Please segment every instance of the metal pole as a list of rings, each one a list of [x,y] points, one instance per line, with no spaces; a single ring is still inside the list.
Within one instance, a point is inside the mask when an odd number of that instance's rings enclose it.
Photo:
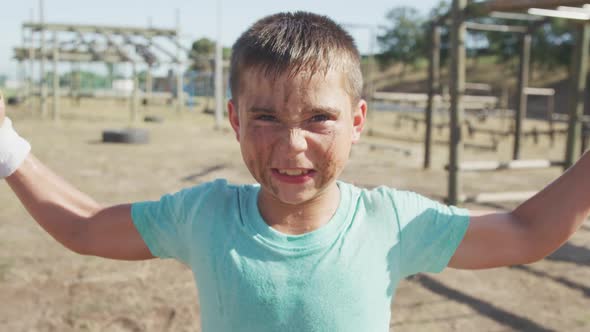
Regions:
[[[221,129],[222,124],[223,120],[223,113],[224,108],[223,103],[224,98],[223,83],[223,64],[222,31],[222,0],[217,0],[217,34],[215,58],[215,120],[215,129]]]
[[[512,160],[518,160],[521,156],[522,129],[527,110],[527,95],[525,91],[528,86],[529,79],[530,65],[531,43],[532,38],[530,33],[523,35],[521,41],[521,52],[520,57],[518,89],[519,93],[519,101],[515,116],[515,127],[514,138],[513,153]]]
[[[40,33],[40,86],[40,107],[41,115],[45,118],[47,111],[47,107],[46,103],[47,99],[47,89],[45,77],[45,65],[46,51],[45,44],[44,21],[44,9],[43,0],[39,0],[40,12],[40,22],[41,26]]]
[[[54,30],[53,37],[53,50],[52,54],[53,60],[53,95],[52,116],[52,120],[57,121],[58,120],[59,104],[58,100],[59,98],[59,75],[58,71],[59,53],[58,32]]]
[[[433,25],[430,30],[431,43],[428,73],[428,100],[426,110],[426,130],[424,154],[424,169],[430,168],[431,163],[432,132],[434,104],[434,98],[440,88],[440,27]]]
[[[180,46],[180,13],[178,9],[176,11],[176,30],[177,52],[176,56],[177,64],[177,89],[176,87],[177,95],[177,111],[180,112],[183,110],[184,102],[183,79],[183,76],[181,54],[182,50]]]
[[[463,112],[462,97],[464,93],[465,79],[465,39],[466,31],[463,13],[467,5],[467,0],[453,0],[452,9],[451,46],[450,95],[450,142],[449,180],[448,195],[447,199],[449,204],[458,204],[461,194],[461,185],[459,169],[459,165],[463,151],[463,141],[461,133],[463,118]]]
[[[590,37],[590,26],[587,22],[577,27],[575,45],[575,56],[571,79],[572,85],[569,106],[569,121],[567,141],[564,168],[565,169],[569,168],[579,156],[581,131],[582,131],[581,121],[584,111],[584,105],[586,82],[588,67],[588,52]]]

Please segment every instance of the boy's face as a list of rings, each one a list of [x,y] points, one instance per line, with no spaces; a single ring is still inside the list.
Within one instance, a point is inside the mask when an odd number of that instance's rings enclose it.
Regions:
[[[341,173],[349,157],[351,145],[359,140],[366,116],[366,104],[363,100],[353,105],[349,94],[346,90],[346,78],[341,72],[331,71],[325,76],[316,74],[310,79],[306,72],[291,78],[284,74],[275,80],[266,79],[263,74],[254,70],[248,70],[242,76],[238,98],[231,100],[228,104],[229,118],[241,147],[242,156],[251,174],[261,185],[261,194],[288,204],[302,204],[320,195],[331,186],[335,186],[335,181]]]

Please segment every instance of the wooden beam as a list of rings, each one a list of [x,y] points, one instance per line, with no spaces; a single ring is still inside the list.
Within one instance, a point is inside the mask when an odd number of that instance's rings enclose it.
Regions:
[[[590,20],[590,14],[587,13],[558,10],[546,9],[535,8],[531,8],[527,12],[533,15],[537,15],[542,17],[555,18],[559,18],[571,20],[579,20],[586,21]]]
[[[404,154],[406,156],[411,156],[412,154],[412,150],[404,147],[404,146],[395,145],[395,144],[373,143],[363,143],[368,146],[371,151],[379,150],[377,149],[392,151]]]
[[[59,49],[59,61],[64,62],[95,62],[118,63],[123,63],[127,60],[119,56],[119,54],[109,51],[102,53],[97,53],[84,51],[70,50]],[[24,49],[22,48],[14,48],[14,58],[18,60],[22,59],[41,60],[42,55],[38,47],[33,49],[29,48]],[[45,59],[49,60],[53,60],[53,52],[45,54]]]
[[[159,61],[158,57],[150,50],[148,45],[143,44],[136,41],[131,38],[131,36],[127,34],[123,34],[122,36],[124,40],[127,44],[134,46],[136,53],[143,58],[144,62],[151,66],[155,63]]]
[[[465,203],[476,203],[480,204],[485,203],[510,202],[521,202],[533,196],[538,192],[535,191],[526,191],[522,192],[511,192],[489,193],[482,193],[470,196],[462,196],[461,201]]]
[[[109,46],[113,47],[120,57],[124,59],[128,62],[132,62],[135,63],[136,61],[130,57],[130,56],[127,52],[123,50],[123,48],[119,45],[112,39],[111,34],[107,32],[101,31],[102,36],[105,38]]]
[[[163,47],[161,45],[154,41],[150,39],[150,44],[161,52],[168,56],[171,60],[172,61],[176,61],[177,59],[175,54]]]
[[[465,84],[465,88],[468,90],[476,90],[480,91],[491,92],[492,90],[492,86],[489,84],[484,83],[480,83],[466,82]]]
[[[512,20],[527,21],[536,22],[544,20],[544,18],[537,16],[526,14],[519,13],[501,12],[491,12],[489,15],[490,17],[495,18],[506,20]]]
[[[491,1],[479,2],[475,2],[470,4],[467,9],[469,16],[485,16],[495,11],[510,12],[518,12],[526,10],[530,8],[545,8],[552,9],[561,6],[582,6],[589,2],[586,0],[489,0]]]
[[[168,36],[176,36],[176,29],[146,28],[120,26],[98,25],[69,24],[51,23],[23,22],[23,27],[31,29],[35,31],[45,30],[46,31],[59,31],[70,32],[79,31],[85,33],[97,33],[98,31],[105,32],[112,34],[131,34],[145,37]]]
[[[534,96],[554,96],[555,94],[555,89],[551,88],[542,88],[526,87],[523,92],[527,95]]]
[[[558,113],[553,113],[552,118],[552,120],[557,122],[564,123],[568,123],[569,121],[569,116],[568,114]],[[581,121],[584,123],[590,124],[590,115],[585,115],[581,117],[580,120]]]
[[[469,30],[480,31],[501,32],[524,33],[528,32],[528,27],[524,26],[499,25],[497,24],[485,24],[473,22],[466,22],[466,28]]]
[[[471,172],[492,171],[496,171],[510,169],[541,169],[559,166],[563,166],[563,161],[539,160],[514,160],[510,161],[478,161],[462,162],[459,167],[461,171]]]

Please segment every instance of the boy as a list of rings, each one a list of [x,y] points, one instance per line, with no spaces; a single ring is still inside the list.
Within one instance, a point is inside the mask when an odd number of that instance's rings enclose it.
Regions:
[[[473,269],[528,263],[541,259],[556,249],[572,235],[590,211],[590,154],[585,154],[580,161],[548,187],[509,213],[479,213],[442,205],[413,193],[381,187],[374,190],[364,190],[336,180],[347,162],[352,144],[359,140],[366,117],[367,105],[361,98],[362,83],[359,54],[350,36],[330,18],[300,12],[277,14],[261,19],[240,37],[233,48],[230,82],[233,97],[228,104],[229,119],[240,145],[244,162],[259,185],[235,186],[219,180],[163,196],[159,201],[111,206],[102,206],[64,182],[29,153],[30,146],[13,130],[1,107],[0,116],[0,173],[38,223],[64,246],[81,254],[128,260],[175,258],[191,267],[199,288],[203,331],[385,331],[389,330],[390,306],[397,283],[403,278],[419,272],[440,272],[445,266]]]

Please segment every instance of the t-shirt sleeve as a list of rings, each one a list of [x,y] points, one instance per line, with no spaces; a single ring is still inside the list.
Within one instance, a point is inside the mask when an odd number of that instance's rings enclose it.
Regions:
[[[163,196],[157,201],[149,201],[139,202],[132,204],[131,211],[133,221],[136,228],[153,255],[162,258],[176,258],[182,261],[185,261],[186,244],[182,236],[185,234],[186,220],[181,220],[182,210],[181,212],[184,191],[173,194],[167,194]]]
[[[445,205],[412,192],[393,190],[392,195],[400,234],[401,254],[401,271],[404,276],[408,276],[422,272],[438,273],[446,267],[464,236],[469,223],[469,214],[468,210]]]
[[[198,186],[185,189],[173,194],[166,194],[156,201],[145,201],[132,204],[131,213],[134,224],[152,254],[157,257],[177,259],[187,264],[189,263],[192,249],[192,236],[199,218],[196,212],[207,195],[216,194],[211,189],[218,186],[216,181],[202,184]]]

